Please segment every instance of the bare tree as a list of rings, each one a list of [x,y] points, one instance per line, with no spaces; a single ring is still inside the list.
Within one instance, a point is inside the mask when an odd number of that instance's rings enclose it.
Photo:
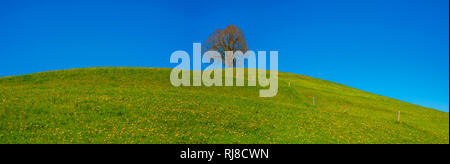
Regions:
[[[222,60],[226,66],[230,67],[234,67],[235,65],[236,60],[234,54],[234,52],[238,51],[245,53],[249,50],[248,49],[247,44],[242,31],[240,28],[233,25],[230,25],[223,30],[217,29],[208,39],[204,44],[203,46],[203,50],[206,51],[217,51],[221,56]],[[226,57],[226,51],[232,51],[233,53],[232,55],[227,58]]]

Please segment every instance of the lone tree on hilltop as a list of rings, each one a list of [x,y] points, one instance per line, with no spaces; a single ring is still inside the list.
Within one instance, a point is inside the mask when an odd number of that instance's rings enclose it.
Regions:
[[[236,58],[235,60],[234,52],[239,51],[243,52],[241,53],[246,53],[248,50],[247,44],[242,31],[240,28],[233,25],[230,25],[223,30],[217,29],[208,39],[204,44],[203,46],[203,50],[206,51],[217,51],[220,55],[222,60],[226,66],[230,67],[234,67],[236,63]],[[227,59],[226,56],[226,51],[231,51],[234,53],[232,54]]]

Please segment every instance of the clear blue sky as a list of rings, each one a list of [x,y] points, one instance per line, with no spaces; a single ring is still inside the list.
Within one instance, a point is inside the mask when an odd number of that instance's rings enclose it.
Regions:
[[[445,111],[449,111],[449,0],[348,0],[260,1],[252,1],[244,2],[240,0],[216,1],[179,1],[93,0],[0,0],[0,77],[25,74],[43,71],[85,67],[116,66],[143,67],[175,67],[169,61],[170,54],[176,50],[185,50],[192,54],[192,42],[204,42],[214,30],[233,24],[242,28],[250,49],[255,50],[279,50],[279,70],[311,76],[336,82],[370,92]]]

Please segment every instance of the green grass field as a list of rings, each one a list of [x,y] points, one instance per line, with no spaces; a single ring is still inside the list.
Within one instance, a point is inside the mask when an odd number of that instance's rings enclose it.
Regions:
[[[173,87],[169,81],[170,69],[154,68],[87,68],[37,73],[28,75],[0,78],[0,143],[182,143],[251,143],[378,143],[449,143],[449,114],[432,109],[373,94],[328,81],[300,75],[280,72],[278,95],[272,98],[260,98],[258,87]],[[401,111],[401,123],[397,123],[397,111]],[[314,95],[316,105],[311,104]],[[347,113],[343,112],[347,103]]]

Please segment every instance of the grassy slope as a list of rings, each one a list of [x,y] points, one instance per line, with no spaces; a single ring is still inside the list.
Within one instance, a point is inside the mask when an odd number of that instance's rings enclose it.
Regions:
[[[88,68],[38,73],[29,75],[0,78],[0,143],[444,143],[449,144],[449,114],[362,91],[324,80],[288,73],[279,73],[279,91],[277,96],[272,98],[258,98],[259,88],[252,87],[173,87],[169,81],[170,69],[138,68]],[[397,113],[401,110],[402,124],[396,123]],[[313,95],[316,99],[316,106],[311,105]],[[348,113],[344,113],[344,104],[348,105]],[[287,87],[290,80],[292,87]]]

